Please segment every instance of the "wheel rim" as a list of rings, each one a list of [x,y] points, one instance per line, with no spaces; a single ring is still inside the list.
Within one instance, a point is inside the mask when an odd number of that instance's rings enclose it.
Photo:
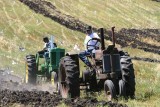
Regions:
[[[26,64],[26,69],[25,78],[25,82],[28,83],[28,66],[26,62],[25,66]]]

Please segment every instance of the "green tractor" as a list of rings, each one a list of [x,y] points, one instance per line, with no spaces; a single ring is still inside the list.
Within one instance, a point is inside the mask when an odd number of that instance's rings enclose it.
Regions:
[[[65,49],[58,48],[56,47],[57,48],[52,48],[53,46],[51,45],[51,48],[49,52],[46,52],[44,53],[49,55],[46,57],[44,57],[44,54],[35,53],[37,54],[35,55],[28,55],[26,56],[25,77],[25,81],[26,83],[35,84],[41,81],[42,78],[47,81],[51,81],[53,84],[56,77],[57,71],[58,73],[59,63],[61,58],[64,57],[65,53]],[[52,37],[51,36],[51,41],[53,41]],[[51,42],[52,44],[54,43],[52,42]]]
[[[105,48],[104,37],[104,32],[103,28],[99,29],[100,33],[101,40],[96,42],[96,43],[100,42],[101,46],[100,48],[95,47],[95,53],[91,54],[92,55],[87,56],[90,60],[92,62],[93,68],[86,67],[85,71],[80,71],[82,72],[82,76],[80,76],[80,73],[79,58],[77,54],[66,54],[60,61],[58,75],[57,90],[62,97],[65,98],[69,97],[74,98],[80,97],[80,90],[85,88],[86,92],[91,91],[93,92],[100,91],[103,89],[108,100],[111,100],[117,98],[118,96],[129,97],[134,97],[135,89],[135,78],[133,64],[130,57],[128,53],[117,49],[115,45],[114,26],[112,29],[112,36],[113,44],[108,46],[109,47]]]

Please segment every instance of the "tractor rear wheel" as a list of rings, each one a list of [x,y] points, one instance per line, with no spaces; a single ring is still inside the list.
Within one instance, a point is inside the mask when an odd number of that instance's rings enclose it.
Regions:
[[[108,101],[112,101],[111,100],[116,98],[116,90],[114,85],[112,81],[110,80],[106,80],[104,83],[104,90]]]
[[[67,56],[63,57],[60,61],[60,62],[58,74],[58,86],[59,92],[62,97],[62,98],[66,98],[70,97],[71,98],[75,98],[80,96],[80,92],[79,77],[79,72],[78,65],[76,65],[76,63],[73,59],[72,60],[70,56]]]
[[[36,64],[36,59],[34,55],[27,55],[26,58],[26,64],[25,62],[26,66],[26,68],[25,72],[26,70],[25,75],[25,82],[28,83],[32,84],[36,84],[36,69],[37,71]]]
[[[128,53],[122,52],[121,53],[121,60],[120,58],[122,73],[122,78],[126,83],[126,96],[132,98],[134,98],[135,94],[135,76],[134,71],[133,64],[130,57]]]

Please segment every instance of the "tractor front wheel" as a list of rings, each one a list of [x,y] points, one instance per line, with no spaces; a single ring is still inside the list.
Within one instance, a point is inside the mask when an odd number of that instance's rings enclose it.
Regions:
[[[112,101],[111,100],[116,98],[116,92],[115,87],[112,81],[110,80],[106,80],[104,84],[104,88],[105,94],[107,98],[108,101]]]

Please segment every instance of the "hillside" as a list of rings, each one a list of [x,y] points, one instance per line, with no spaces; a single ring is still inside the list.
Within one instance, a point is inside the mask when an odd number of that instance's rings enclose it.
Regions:
[[[117,47],[121,47],[137,60],[133,60],[136,76],[136,92],[137,100],[130,100],[127,104],[134,107],[136,106],[147,107],[154,106],[158,107],[159,103],[160,90],[160,86],[158,81],[160,81],[160,71],[159,73],[160,65],[159,63],[160,59],[160,3],[152,0],[133,0],[135,1],[127,0],[87,0],[22,0],[0,0],[0,63],[0,69],[5,70],[13,71],[17,75],[23,76],[25,69],[24,64],[24,59],[26,55],[30,53],[34,54],[43,47],[42,37],[46,36],[54,35],[55,42],[57,42],[58,46],[65,48],[69,51],[73,50],[73,48],[76,43],[79,44],[81,50],[83,50],[83,40],[85,36],[84,31],[85,26],[92,25],[96,31],[99,27],[104,27],[106,30],[106,44],[110,44],[111,37],[110,36],[110,29],[112,26],[116,26]],[[99,100],[103,99],[101,96]]]
[[[96,0],[96,2],[93,0],[68,0],[70,1],[62,0],[59,1],[55,0],[47,0],[50,1],[61,11],[65,13],[75,17],[85,22],[86,23],[99,27],[104,26],[105,28],[109,28],[109,27],[114,25],[118,28],[120,29],[123,28],[139,28],[137,29],[144,28],[160,28],[160,15],[159,17],[160,4],[151,0],[113,0],[115,1],[109,0]]]
[[[117,31],[116,37],[117,39],[117,44],[121,45],[123,47],[131,46],[132,48],[136,48],[155,53],[160,54],[159,47],[160,44],[158,42],[160,41],[159,38],[159,33],[160,31],[157,29],[150,28],[144,29],[144,28],[140,30],[139,29],[131,28],[125,29],[127,28],[122,28],[121,30]],[[79,31],[83,33],[84,31],[85,33],[85,27],[89,25],[80,20],[75,17],[73,17],[70,15],[65,14],[58,10],[51,2],[43,1],[37,1],[39,2],[32,0],[33,1],[22,0],[20,1],[27,5],[33,10],[37,13],[42,14],[46,17],[47,17],[65,26],[70,29]],[[112,40],[111,39],[111,31],[107,29],[107,31],[105,28],[106,34],[106,39]],[[150,39],[150,43],[145,43],[146,39]],[[96,31],[99,29],[94,27],[94,30]]]
[[[42,50],[43,44],[42,38],[45,36],[55,35],[55,40],[60,48],[62,46],[61,43],[62,41],[66,48],[73,48],[74,44],[68,44],[69,41],[77,41],[78,44],[83,40],[82,33],[73,31],[66,28],[55,22],[50,20],[50,19],[44,17],[43,15],[37,14],[31,10],[26,6],[17,0],[11,1],[13,0],[0,0],[0,14],[1,12],[0,29],[0,57],[1,63],[0,67],[5,69],[9,67],[9,69],[11,69],[22,74],[24,73],[24,61],[25,55],[29,54],[30,53],[35,54],[38,50]],[[24,51],[20,50],[24,48]],[[73,35],[75,36],[70,36]]]

